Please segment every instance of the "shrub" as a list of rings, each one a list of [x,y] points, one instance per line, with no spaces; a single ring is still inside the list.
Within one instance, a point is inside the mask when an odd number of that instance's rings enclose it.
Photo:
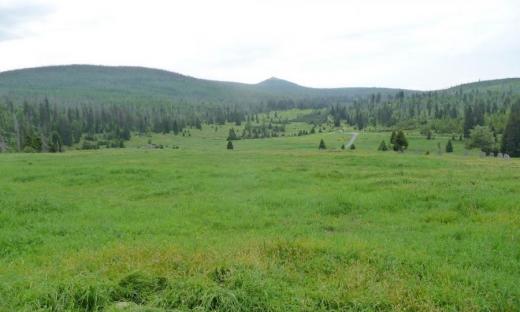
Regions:
[[[100,149],[97,143],[97,142],[85,139],[82,144],[81,149],[86,150]]]
[[[470,140],[467,145],[468,148],[478,148],[482,151],[488,154],[493,150],[495,144],[495,140],[493,135],[491,131],[488,127],[481,126],[477,126],[470,131]]]

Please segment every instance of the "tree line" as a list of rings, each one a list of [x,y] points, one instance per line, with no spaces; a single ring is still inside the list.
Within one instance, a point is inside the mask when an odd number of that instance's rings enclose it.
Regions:
[[[348,103],[338,103],[330,106],[330,112],[336,123],[342,120],[361,130],[368,127],[383,129],[397,128],[410,130],[426,128],[439,133],[463,133],[468,137],[470,129],[477,125],[487,125],[492,126],[499,131],[503,131],[505,125],[507,112],[510,110],[512,103],[520,97],[511,90],[483,91],[473,90],[469,92],[444,91],[409,93],[399,92],[395,95],[383,97],[374,95]]]
[[[125,105],[58,105],[51,103],[46,97],[41,101],[34,103],[25,102],[20,105],[15,104],[8,98],[0,98],[0,152],[10,151],[41,152],[60,152],[66,147],[76,146],[80,148],[91,149],[102,147],[124,147],[124,141],[128,141],[133,133],[172,133],[176,135],[181,134],[187,128],[196,128],[201,129],[204,122],[218,124],[223,124],[227,122],[234,122],[238,125],[248,119],[253,119],[254,115],[248,116],[245,112],[227,107],[208,108],[188,107],[184,109],[170,105],[137,106]]]
[[[477,89],[466,92],[460,90],[414,93],[407,94],[400,92],[394,96],[380,97],[375,95],[348,103],[332,105],[329,110],[335,126],[340,126],[342,121],[359,129],[371,128],[383,130],[392,129],[418,130],[429,138],[435,133],[449,134],[467,139],[467,148],[476,147],[487,153],[507,153],[511,156],[520,157],[520,140],[520,96],[511,90],[490,90],[482,91]]]

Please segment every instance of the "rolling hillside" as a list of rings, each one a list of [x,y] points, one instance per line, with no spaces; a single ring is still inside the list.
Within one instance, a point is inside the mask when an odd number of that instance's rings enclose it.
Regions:
[[[0,72],[0,97],[6,96],[16,103],[39,101],[46,97],[53,103],[62,105],[83,103],[90,104],[132,104],[139,105],[176,103],[181,105],[187,103],[193,104],[202,103],[209,105],[227,104],[240,105],[253,105],[272,100],[309,100],[327,99],[330,101],[347,101],[377,93],[392,95],[402,90],[385,88],[309,88],[281,79],[273,77],[256,84],[250,84],[200,79],[168,71],[139,67],[117,67],[86,65],[65,65],[34,68]],[[509,91],[520,94],[520,78],[503,79],[474,82],[440,91],[453,92],[458,91],[469,92],[477,90],[482,91]]]
[[[276,78],[272,78],[256,84],[248,84],[207,80],[195,78],[168,71],[137,67],[114,67],[83,65],[70,65],[35,68],[10,71],[0,73],[0,96],[7,96],[17,102],[36,100],[47,96],[52,102],[61,104],[74,103],[142,104],[159,103],[207,103],[252,104],[273,100],[288,99],[306,99],[332,97],[347,100],[374,93],[393,94],[398,89],[371,88],[351,88],[321,89],[309,88]]]
[[[463,84],[447,89],[450,91],[460,91],[464,92],[479,91],[510,91],[515,94],[520,94],[520,78],[506,78],[504,79],[499,79],[493,80],[481,81],[470,83]]]

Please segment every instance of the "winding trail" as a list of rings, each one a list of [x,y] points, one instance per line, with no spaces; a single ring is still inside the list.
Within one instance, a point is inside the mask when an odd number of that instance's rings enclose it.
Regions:
[[[357,136],[360,134],[357,132],[353,132],[349,134],[352,134],[352,136],[350,140],[345,144],[345,149],[351,148],[349,147],[354,143],[357,138]]]
[[[348,142],[346,142],[344,146],[346,150],[347,149],[350,148],[351,145],[354,144],[354,143],[357,138],[359,134],[358,132],[343,132],[343,130],[338,130],[334,132],[329,132],[329,134],[335,134],[333,133],[344,134],[348,134],[352,135],[352,136]]]

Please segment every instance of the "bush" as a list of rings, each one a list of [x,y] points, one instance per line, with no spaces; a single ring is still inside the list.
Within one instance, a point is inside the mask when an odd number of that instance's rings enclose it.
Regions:
[[[24,153],[33,153],[37,152],[33,147],[29,146],[25,146],[23,150]]]
[[[481,126],[477,126],[470,131],[470,139],[467,145],[468,148],[478,148],[482,151],[488,154],[493,150],[495,144],[495,140],[492,131],[487,127]]]
[[[98,146],[97,142],[89,140],[84,140],[82,144],[81,149],[86,150],[90,150],[99,149],[99,144]]]

